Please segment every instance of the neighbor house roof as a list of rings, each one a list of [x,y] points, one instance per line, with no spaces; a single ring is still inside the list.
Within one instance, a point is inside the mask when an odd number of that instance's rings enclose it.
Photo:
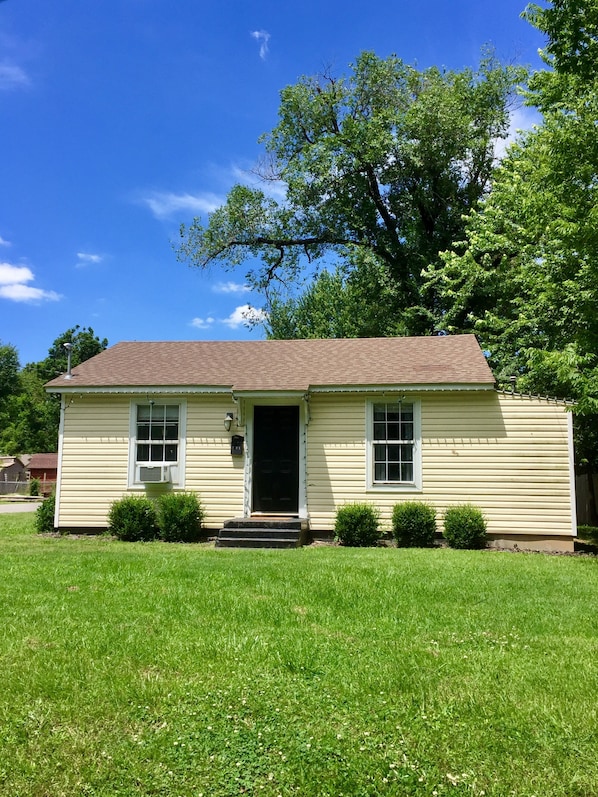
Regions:
[[[58,453],[38,453],[32,455],[27,466],[31,469],[50,470],[57,469],[58,459]]]
[[[70,380],[63,375],[52,380],[46,387],[53,391],[61,392],[86,388],[105,389],[150,387],[200,387],[225,388],[238,391],[304,391],[313,388],[355,387],[393,385],[461,385],[487,387],[494,385],[494,377],[474,335],[455,336],[245,341],[122,342],[104,351],[73,369]]]

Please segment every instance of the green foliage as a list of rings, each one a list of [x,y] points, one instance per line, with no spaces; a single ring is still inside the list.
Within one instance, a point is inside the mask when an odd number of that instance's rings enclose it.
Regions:
[[[310,264],[332,255],[348,271],[371,273],[372,262],[390,287],[384,302],[377,301],[377,319],[364,312],[367,302],[352,295],[361,282],[343,281],[343,292],[334,298],[334,315],[344,319],[329,329],[323,316],[310,327],[308,313],[299,308],[300,324],[290,323],[293,336],[300,335],[306,323],[310,338],[325,333],[361,335],[375,331],[400,327],[413,335],[432,331],[433,295],[422,292],[421,270],[463,234],[463,217],[487,191],[494,161],[494,144],[508,132],[508,102],[516,84],[524,78],[524,70],[499,65],[493,57],[485,57],[478,70],[446,71],[433,67],[420,72],[394,56],[384,59],[366,51],[358,57],[348,78],[306,77],[282,90],[278,125],[262,138],[268,156],[260,174],[266,182],[276,179],[286,184],[285,201],[278,203],[259,190],[238,185],[231,190],[224,205],[211,214],[205,226],[199,218],[182,228],[178,257],[202,268],[215,261],[230,267],[259,257],[262,266],[249,274],[249,282],[272,299],[271,289],[279,278],[285,285],[297,283],[307,260]],[[288,325],[283,299],[276,297],[279,316],[272,323],[271,336],[281,336]],[[334,289],[324,276],[319,287],[331,302]]]
[[[480,509],[470,504],[451,506],[446,511],[444,517],[444,528],[443,533],[450,547],[460,549],[477,549],[484,548],[486,544],[486,522]]]
[[[53,492],[50,496],[46,497],[37,509],[35,515],[35,523],[36,531],[41,534],[46,534],[54,532],[55,499],[55,495]]]
[[[392,518],[392,533],[400,547],[433,547],[436,535],[436,510],[427,503],[416,501],[409,501],[397,504],[393,507]]]
[[[159,535],[162,540],[169,542],[190,542],[197,541],[201,536],[202,521],[205,513],[197,496],[193,493],[171,493],[162,494],[158,500],[158,513]]]
[[[10,344],[3,344],[0,340],[0,409],[7,397],[11,395],[16,391],[18,384],[19,358],[16,348]]]
[[[81,328],[77,325],[59,336],[51,346],[45,359],[36,363],[29,363],[19,371],[15,347],[0,347],[0,453],[11,455],[38,452],[53,452],[57,451],[60,410],[60,397],[55,394],[48,394],[44,388],[44,383],[67,370],[67,355],[63,342],[72,342],[71,363],[73,367],[105,349],[107,345],[107,339],[100,340],[91,328]],[[5,386],[10,385],[10,390],[6,392]]]
[[[34,478],[30,480],[29,487],[29,496],[39,496],[40,492],[41,484],[39,478]]]
[[[159,528],[156,508],[153,501],[144,496],[126,496],[113,502],[110,508],[108,522],[108,531],[119,539],[125,541],[146,541],[156,539],[159,535]]]
[[[581,525],[577,527],[577,532],[579,537],[590,542],[595,545],[598,545],[598,527],[585,525]]]
[[[379,514],[375,507],[366,503],[353,503],[344,505],[337,510],[335,521],[335,538],[343,545],[353,547],[363,547],[376,545],[380,537],[379,524]]]

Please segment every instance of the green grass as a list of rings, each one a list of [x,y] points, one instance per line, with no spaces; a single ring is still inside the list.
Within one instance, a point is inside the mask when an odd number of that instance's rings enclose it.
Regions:
[[[358,796],[365,795],[493,795],[590,797],[598,794],[598,624],[597,619],[598,559],[451,550],[310,548],[288,551],[241,551],[159,543],[120,543],[107,538],[72,539],[35,536],[32,515],[1,515],[0,522],[0,794],[13,796],[158,795],[168,797],[244,795]]]

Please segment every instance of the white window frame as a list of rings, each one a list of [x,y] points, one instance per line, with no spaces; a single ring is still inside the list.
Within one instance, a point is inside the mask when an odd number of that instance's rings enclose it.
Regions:
[[[421,429],[421,400],[414,398],[394,398],[390,396],[371,398],[366,403],[366,468],[367,490],[378,492],[422,492]],[[408,482],[391,481],[387,482],[375,482],[374,446],[378,441],[374,440],[374,404],[395,404],[411,404],[413,408],[413,480]]]
[[[159,463],[147,462],[143,466],[151,467],[164,465],[168,468],[169,482],[175,488],[185,489],[186,435],[187,403],[185,399],[173,399],[162,397],[153,400],[156,405],[175,406],[179,407],[178,436],[178,458],[176,462]],[[128,489],[135,490],[144,490],[148,484],[153,482],[141,482],[138,477],[138,464],[136,460],[137,446],[137,406],[147,406],[152,402],[148,399],[142,400],[137,399],[130,402],[130,418],[128,464]]]

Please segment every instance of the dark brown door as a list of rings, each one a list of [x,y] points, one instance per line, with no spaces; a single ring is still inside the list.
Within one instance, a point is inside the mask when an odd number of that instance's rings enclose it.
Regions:
[[[299,472],[299,406],[255,406],[254,411],[253,477],[253,495],[252,508],[254,512],[263,512],[293,515],[298,513]]]

